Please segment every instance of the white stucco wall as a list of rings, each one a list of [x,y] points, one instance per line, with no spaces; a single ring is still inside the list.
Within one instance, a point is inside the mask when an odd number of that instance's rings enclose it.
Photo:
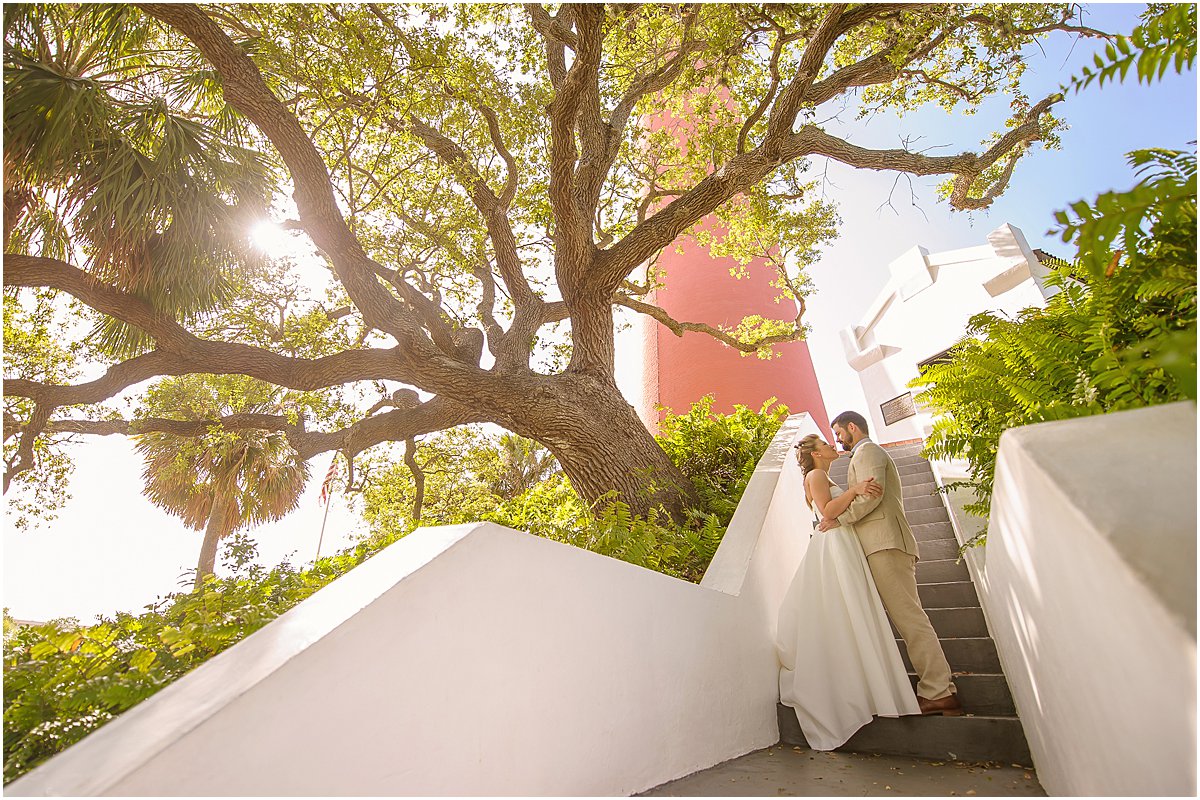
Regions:
[[[790,509],[800,479],[789,444],[817,428],[805,414],[790,418],[761,461],[703,585],[694,585],[605,557],[491,524],[423,529],[398,542],[238,644],[8,787],[10,795],[620,795],[634,793],[776,742],[777,669],[773,635],[778,606],[808,538],[804,515]]]
[[[931,419],[923,412],[886,426],[879,405],[910,391],[906,384],[919,375],[917,365],[947,349],[963,337],[969,317],[983,311],[1002,311],[1013,314],[1027,307],[1045,305],[1041,281],[1046,274],[1019,229],[1006,223],[989,234],[986,245],[931,254],[923,247],[915,246],[890,263],[891,278],[859,323],[840,332],[848,364],[857,371],[868,406],[866,410],[873,440],[883,444],[925,437]]]
[[[977,584],[1042,784],[1050,795],[1159,796],[1196,795],[1196,406],[1192,402],[1026,427],[1007,431],[1001,441],[985,561],[976,563]]]

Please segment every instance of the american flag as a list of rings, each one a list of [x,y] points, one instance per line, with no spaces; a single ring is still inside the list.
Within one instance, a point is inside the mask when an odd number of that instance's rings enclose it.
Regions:
[[[337,456],[335,452],[321,488],[319,503],[323,505],[328,501],[333,481],[337,474]]]

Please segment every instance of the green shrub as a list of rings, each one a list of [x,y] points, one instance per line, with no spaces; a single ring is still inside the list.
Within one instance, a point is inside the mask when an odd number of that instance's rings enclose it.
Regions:
[[[701,509],[706,513],[716,515],[723,526],[728,524],[759,460],[788,414],[787,406],[775,406],[775,397],[768,400],[757,413],[742,405],[736,405],[733,414],[721,415],[712,413],[713,396],[705,396],[684,415],[668,414],[662,423],[658,441],[670,458],[693,483],[701,499]]]

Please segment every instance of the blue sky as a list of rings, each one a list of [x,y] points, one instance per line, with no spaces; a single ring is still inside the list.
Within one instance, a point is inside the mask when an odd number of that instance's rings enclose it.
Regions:
[[[840,202],[841,235],[810,273],[819,291],[809,300],[806,320],[815,328],[809,343],[830,413],[865,406],[855,375],[844,362],[837,331],[857,322],[888,278],[887,263],[918,243],[933,252],[983,244],[987,233],[1007,221],[1023,230],[1031,245],[1068,258],[1074,253],[1055,238],[1043,234],[1053,226],[1053,212],[1078,199],[1091,199],[1103,191],[1129,188],[1136,180],[1125,159],[1127,151],[1148,147],[1185,148],[1196,136],[1196,80],[1193,72],[1147,87],[1132,82],[1089,89],[1058,107],[1072,128],[1063,134],[1061,151],[1035,150],[1022,161],[1007,193],[985,212],[954,213],[934,198],[938,178],[912,179],[917,207],[911,205],[907,181],[902,179],[893,196],[894,208],[879,209],[891,191],[895,174],[860,172],[832,164],[829,192]],[[53,525],[26,533],[6,527],[4,538],[4,603],[15,617],[39,619],[72,615],[85,620],[98,613],[137,609],[176,588],[177,576],[194,566],[202,537],[156,509],[140,495],[140,463],[124,440],[111,436],[80,447],[71,500]],[[978,149],[980,137],[1007,116],[1006,102],[1000,99],[969,121],[934,110],[900,119],[880,117],[854,130],[854,141],[865,146],[897,147],[905,135],[923,135],[922,145],[945,144],[944,153]],[[264,562],[275,563],[295,551],[294,562],[313,558],[323,511],[316,500],[329,458],[321,456],[312,462],[312,480],[298,511],[280,523],[255,530]],[[1060,36],[1047,42],[1030,67],[1037,84],[1029,91],[1036,99],[1054,90],[1089,61],[1096,44]],[[1130,32],[1142,7],[1136,4],[1091,4],[1087,24],[1109,31]],[[638,340],[624,334],[619,340],[619,381],[631,399],[635,397],[640,370]],[[350,542],[356,518],[335,500],[322,552],[330,552]]]

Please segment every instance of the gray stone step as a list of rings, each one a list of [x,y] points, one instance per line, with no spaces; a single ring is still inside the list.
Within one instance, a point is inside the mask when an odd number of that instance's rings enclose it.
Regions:
[[[747,754],[653,788],[634,796],[673,797],[890,796],[895,797],[934,796],[968,798],[975,795],[1001,797],[1046,797],[1046,792],[1038,781],[1034,770],[997,762],[958,762],[948,765],[944,760],[845,752],[820,752],[777,742],[770,747]]]
[[[906,518],[910,526],[921,525],[937,522],[949,522],[949,517],[944,507],[939,504],[938,508],[923,509],[905,513]]]
[[[925,459],[917,457],[906,457],[896,462],[897,470],[903,482],[912,482],[912,476],[928,475],[928,481],[933,482],[933,475],[931,467]],[[830,466],[829,474],[836,481],[845,477],[849,467],[849,456],[842,456]]]
[[[890,453],[893,462],[897,467],[906,466],[913,464],[928,464],[928,460],[918,454],[906,455],[894,455]]]
[[[915,523],[910,516],[906,514],[908,520],[915,539],[919,542],[947,539],[956,541],[953,528],[948,519],[925,523]]]
[[[978,716],[1016,716],[1015,706],[1005,676],[998,674],[968,674],[954,675],[953,679],[957,693],[966,713]],[[910,673],[909,678],[915,693],[918,680],[917,674]]]
[[[857,732],[839,751],[903,756],[951,761],[988,761],[1027,766],[1033,764],[1019,719],[1011,716],[967,716],[953,717],[912,715],[896,718],[877,718]],[[780,704],[778,712],[782,743],[807,747],[794,711]]]
[[[963,638],[977,638],[989,636],[982,610],[977,607],[966,607],[964,608],[951,608],[927,609],[927,614],[935,630],[940,639]],[[897,630],[892,626],[893,634],[896,638],[900,638]]]
[[[915,497],[938,497],[941,495],[937,491],[937,483],[932,481],[914,484],[912,483],[904,483],[902,480],[902,496],[906,498]]]
[[[920,453],[924,447],[924,442],[917,442],[898,445],[884,445],[883,449],[894,458],[898,455],[910,455]]]
[[[930,540],[918,541],[919,552],[921,561],[932,561],[950,559],[958,559],[959,546],[957,540],[952,538],[941,538]]]
[[[925,480],[933,480],[933,476],[932,469],[926,461],[922,460],[917,463],[912,463],[901,466],[897,465],[897,470],[903,482],[917,482],[911,476],[917,476],[926,475],[929,477],[919,482],[925,482]]]
[[[905,496],[903,499],[903,505],[906,515],[912,512],[923,510],[938,508],[945,508],[940,496],[930,496]]]
[[[923,606],[927,610],[937,608],[955,608],[976,607],[980,606],[973,583],[966,581],[918,585],[918,594]]]
[[[1001,674],[1002,670],[994,642],[990,637],[977,638],[939,639],[940,643],[953,672],[959,672],[977,674]],[[906,668],[910,672],[914,671],[903,640],[896,639]]]
[[[965,562],[960,562],[955,558],[933,560],[927,556],[919,561],[916,566],[916,578],[918,585],[925,584],[945,583],[971,580]]]
[[[851,752],[887,753],[912,757],[934,758],[949,761],[990,761],[1029,766],[1033,763],[1020,721],[1014,716],[964,716],[957,717],[930,716],[924,717],[879,718],[863,728],[840,749]]]

